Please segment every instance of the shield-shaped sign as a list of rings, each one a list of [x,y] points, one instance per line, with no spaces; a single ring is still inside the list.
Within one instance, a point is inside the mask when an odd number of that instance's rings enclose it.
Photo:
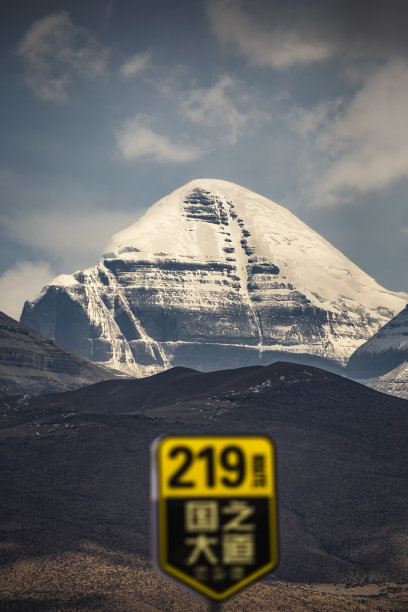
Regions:
[[[220,436],[169,436],[158,439],[152,446],[152,497],[154,506],[154,553],[157,564],[162,571],[213,600],[224,600],[274,568],[278,559],[274,445],[266,436]]]

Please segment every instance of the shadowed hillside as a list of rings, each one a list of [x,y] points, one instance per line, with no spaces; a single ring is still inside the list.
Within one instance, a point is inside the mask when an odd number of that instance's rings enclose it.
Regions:
[[[106,381],[80,390],[34,398],[10,397],[1,401],[1,519],[3,568],[16,579],[23,560],[34,579],[35,567],[50,567],[51,560],[82,554],[84,543],[118,554],[117,568],[121,567],[120,555],[150,561],[149,447],[152,440],[163,433],[263,433],[271,436],[277,447],[281,562],[271,578],[300,583],[402,583],[406,576],[406,505],[408,452],[406,443],[408,424],[407,401],[373,391],[357,383],[319,369],[286,363],[277,363],[270,366],[202,373],[179,367],[146,379]]]
[[[19,394],[31,394],[50,393],[72,389],[117,376],[117,372],[107,369],[79,356],[60,346],[50,339],[44,336],[0,312],[0,396]]]

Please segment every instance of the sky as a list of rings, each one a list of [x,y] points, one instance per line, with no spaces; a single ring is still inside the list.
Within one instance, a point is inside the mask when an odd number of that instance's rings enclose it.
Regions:
[[[177,1],[91,0],[84,2],[49,0],[17,0],[2,9],[0,24],[1,133],[0,148],[0,309],[18,319],[25,299],[33,298],[54,276],[95,265],[111,235],[136,221],[151,204],[194,178],[218,178],[238,183],[287,207],[387,289],[407,292],[408,208],[408,38],[406,32],[408,5],[405,0],[202,0]]]

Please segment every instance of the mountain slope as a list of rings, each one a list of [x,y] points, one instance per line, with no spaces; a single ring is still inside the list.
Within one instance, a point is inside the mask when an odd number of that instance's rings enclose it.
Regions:
[[[25,394],[52,393],[76,388],[110,378],[114,378],[117,373],[110,371],[74,354],[33,330],[0,312],[0,396]]]
[[[357,378],[370,378],[380,376],[389,372],[401,364],[408,360],[408,305],[390,321],[381,328],[352,354],[349,360],[345,371],[350,375]]]
[[[397,367],[369,383],[370,387],[379,391],[407,399],[408,399],[408,361],[405,361]]]
[[[242,187],[225,181],[202,179],[191,182],[154,204],[138,222],[112,237],[102,258],[96,266],[74,274],[57,277],[36,299],[25,304],[22,321],[85,357],[143,376],[159,371],[172,365],[189,365],[203,370],[269,362],[281,355],[294,359],[343,365],[352,352],[395,314],[405,303],[401,296],[384,289],[320,236],[283,207]]]
[[[378,392],[352,381],[317,368],[281,362],[267,366],[204,373],[178,368],[145,379],[107,381],[74,391],[32,398],[23,403],[14,397],[0,403],[0,459],[4,461],[0,474],[1,516],[4,527],[4,564],[15,563],[30,556],[36,558],[40,566],[46,558],[61,559],[66,552],[81,551],[83,546],[150,558],[150,535],[149,468],[151,440],[162,434],[235,434],[251,432],[268,435],[275,441],[277,456],[280,562],[273,576],[296,582],[330,583],[401,582],[406,578],[407,541],[406,536],[406,495],[408,479],[408,402]]]

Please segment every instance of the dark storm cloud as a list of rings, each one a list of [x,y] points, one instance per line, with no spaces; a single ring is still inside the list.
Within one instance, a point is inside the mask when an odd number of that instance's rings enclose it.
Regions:
[[[350,52],[364,55],[375,54],[387,56],[394,55],[408,57],[408,40],[406,32],[406,26],[408,14],[408,3],[403,0],[354,0],[337,0],[332,2],[316,2],[311,5],[311,16],[316,22],[316,33],[324,36],[333,37],[344,50],[350,47]]]
[[[337,55],[348,57],[378,59],[394,57],[408,57],[408,38],[406,34],[406,25],[408,14],[408,3],[401,0],[393,0],[386,2],[379,0],[312,0],[307,3],[295,0],[283,1],[254,0],[242,2],[238,0],[207,0],[207,12],[211,26],[219,40],[235,45],[241,52],[256,65],[265,66],[281,69],[298,64],[304,64],[329,59]]]

